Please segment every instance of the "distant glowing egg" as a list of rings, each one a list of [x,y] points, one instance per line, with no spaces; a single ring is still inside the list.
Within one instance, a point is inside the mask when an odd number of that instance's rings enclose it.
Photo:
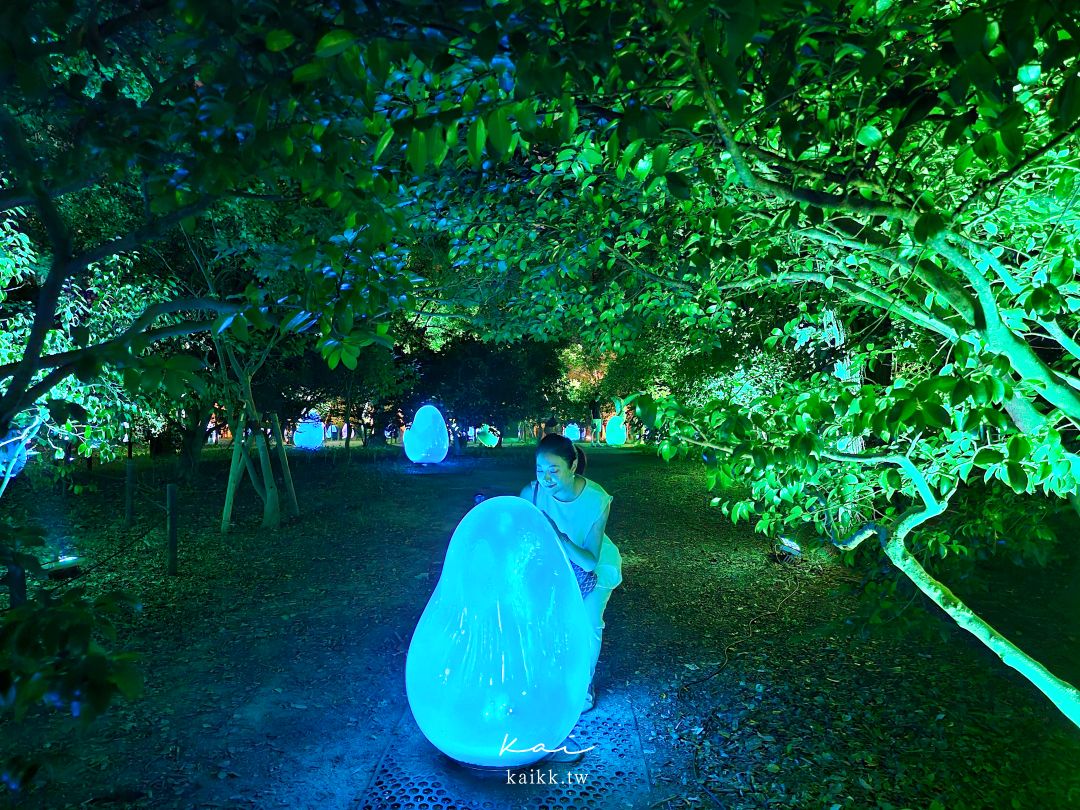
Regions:
[[[627,439],[627,434],[623,414],[618,413],[608,420],[606,427],[605,440],[608,445],[624,445]]]
[[[440,579],[414,631],[408,651],[405,674],[408,701],[419,728],[435,747],[457,761],[487,767],[512,768],[530,764],[562,745],[580,716],[591,668],[588,621],[574,574],[547,518],[529,502],[521,498],[501,496],[482,501],[464,516],[449,542]]]
[[[580,429],[578,425],[572,423],[567,425],[564,431],[564,436],[572,441],[579,441],[581,437]]]
[[[304,420],[299,422],[293,436],[294,445],[304,449],[318,449],[323,445],[324,433],[322,422],[318,414],[312,410]]]
[[[476,435],[477,441],[486,447],[496,447],[499,442],[500,436],[497,430],[484,423]]]
[[[446,456],[449,449],[449,439],[446,423],[442,415],[436,407],[431,405],[424,405],[416,412],[412,425],[403,433],[403,443],[406,454],[410,460],[416,463],[440,463]]]

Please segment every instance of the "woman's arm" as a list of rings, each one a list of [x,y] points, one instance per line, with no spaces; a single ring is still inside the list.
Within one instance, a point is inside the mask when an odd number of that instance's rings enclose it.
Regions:
[[[593,571],[598,563],[610,510],[610,499],[603,509],[600,516],[590,528],[585,540],[585,546],[582,550],[590,556],[591,564],[587,566],[580,562],[576,563],[587,571]]]
[[[583,546],[579,546],[558,528],[553,519],[545,514],[555,531],[558,538],[562,541],[568,557],[577,565],[586,571],[593,571],[598,563],[599,557],[610,509],[610,503],[604,507],[599,518],[594,522],[586,536]]]

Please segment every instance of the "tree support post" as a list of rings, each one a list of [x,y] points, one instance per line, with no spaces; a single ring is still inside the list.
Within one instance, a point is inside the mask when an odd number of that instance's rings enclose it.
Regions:
[[[222,534],[226,534],[229,529],[236,492],[243,474],[243,433],[246,415],[242,410],[233,414],[230,424],[232,431],[232,456],[220,530]]]
[[[10,608],[14,608],[26,603],[27,599],[27,592],[25,571],[21,566],[10,564],[7,567],[6,583],[9,589]]]
[[[288,497],[287,504],[290,517],[299,517],[299,511],[298,502],[285,447],[279,416],[275,411],[271,416],[271,421],[278,450],[285,485]]]
[[[135,480],[135,465],[133,459],[129,457],[125,463],[125,528],[132,528],[134,521],[134,502]]]

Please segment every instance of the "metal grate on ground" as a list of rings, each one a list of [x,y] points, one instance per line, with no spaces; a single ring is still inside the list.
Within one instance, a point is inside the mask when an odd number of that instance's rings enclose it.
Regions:
[[[583,716],[572,733],[574,748],[596,747],[574,764],[539,763],[529,768],[512,771],[513,784],[506,770],[481,771],[465,767],[442,755],[425,739],[407,708],[363,794],[352,805],[353,810],[600,810],[648,807],[650,781],[631,703],[626,698],[610,694],[600,701],[594,711]]]

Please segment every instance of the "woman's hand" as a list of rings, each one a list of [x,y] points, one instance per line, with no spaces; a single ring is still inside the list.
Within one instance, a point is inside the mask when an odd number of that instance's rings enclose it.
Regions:
[[[561,531],[554,520],[545,512],[541,510],[542,513],[549,522],[555,532],[556,535],[559,540],[565,543],[571,543],[569,537]]]

